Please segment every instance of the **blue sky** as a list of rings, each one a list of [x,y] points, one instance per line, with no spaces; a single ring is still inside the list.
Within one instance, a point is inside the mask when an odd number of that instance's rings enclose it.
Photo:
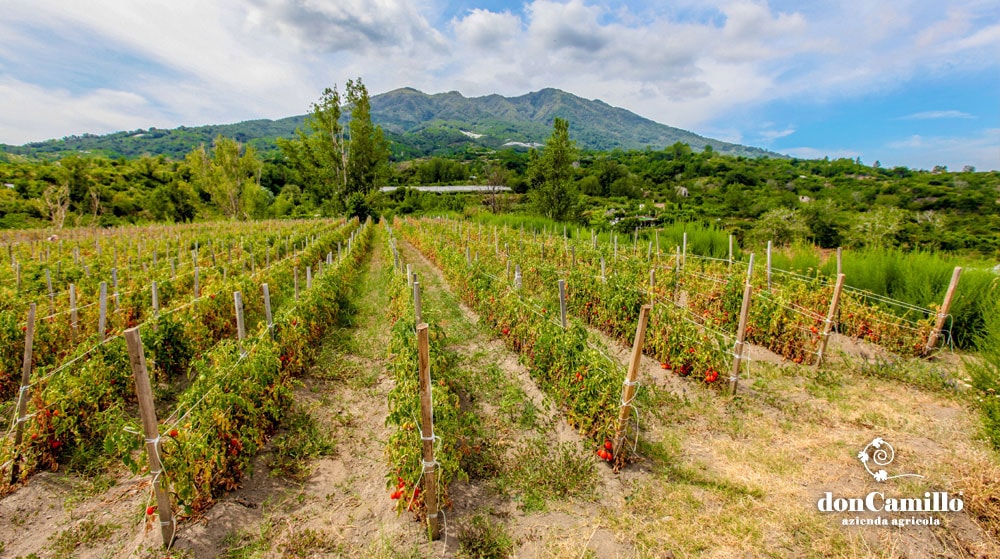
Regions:
[[[230,122],[302,114],[326,87],[360,76],[374,94],[409,85],[429,93],[457,90],[470,97],[489,94],[518,95],[551,86],[627,109],[654,120],[712,137],[804,157],[851,157],[892,166],[1000,169],[1000,4],[994,0],[794,1],[702,0],[607,2],[589,0],[508,2],[497,0],[220,0],[214,1],[6,0],[0,23],[0,142],[16,144],[74,134]]]

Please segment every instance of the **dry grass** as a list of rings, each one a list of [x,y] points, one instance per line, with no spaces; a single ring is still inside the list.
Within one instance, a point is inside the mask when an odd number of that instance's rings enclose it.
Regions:
[[[1000,557],[997,541],[1000,525],[1000,467],[979,436],[978,420],[959,394],[912,383],[912,372],[899,365],[907,378],[877,377],[851,367],[817,373],[807,369],[758,365],[748,391],[735,399],[692,386],[687,404],[669,416],[681,419],[646,430],[646,451],[655,474],[637,482],[623,509],[607,516],[618,537],[632,544],[640,557],[746,557]],[[943,526],[895,528],[841,526],[841,514],[818,512],[817,501],[828,490],[839,496],[863,496],[875,489],[897,497],[920,496],[926,491],[964,492],[966,512],[942,515]],[[888,467],[891,473],[920,473],[924,479],[902,478],[877,484],[865,471],[855,455],[876,436],[894,444],[897,459]]]

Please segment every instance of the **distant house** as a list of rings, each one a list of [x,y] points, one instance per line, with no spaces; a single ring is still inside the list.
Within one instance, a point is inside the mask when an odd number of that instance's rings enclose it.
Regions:
[[[800,203],[808,203],[812,201],[812,199],[808,196],[804,195],[800,195],[799,198]]]
[[[676,194],[679,196],[684,197],[688,197],[689,195],[688,189],[685,187],[677,187],[676,190]]]
[[[9,189],[13,189],[17,187],[14,184],[10,183],[5,183],[4,186]]]
[[[453,185],[451,186],[405,186],[405,188],[424,192],[445,193],[478,192],[504,192],[512,190],[506,186],[476,185]],[[401,187],[391,186],[380,187],[380,192],[391,192]]]

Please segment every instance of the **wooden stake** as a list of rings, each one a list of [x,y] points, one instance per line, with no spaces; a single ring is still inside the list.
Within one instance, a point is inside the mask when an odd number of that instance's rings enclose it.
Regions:
[[[274,333],[273,332],[274,326],[272,316],[269,288],[268,284],[264,283],[262,286],[264,301],[265,315],[268,331],[273,338]]]
[[[412,287],[412,269],[411,264],[406,264],[405,269],[406,279],[408,287]]]
[[[651,306],[655,304],[655,268],[651,268],[649,278],[649,288],[650,304]]]
[[[566,303],[565,280],[560,279],[558,282],[559,295],[560,311],[561,325],[564,330],[568,328],[566,313]]]
[[[938,313],[934,328],[929,335],[924,351],[925,356],[935,349],[948,314],[959,280],[962,271],[962,267],[955,267],[944,301]]]
[[[641,307],[630,360],[623,387],[620,411],[615,434],[612,443],[612,451],[617,464],[622,464],[624,459],[625,441],[629,420],[632,414],[632,402],[635,396],[638,374],[641,361],[644,338],[650,311],[652,306],[647,304]]]
[[[728,265],[731,269],[733,261],[733,235],[729,233],[728,240]]]
[[[73,336],[73,340],[76,340],[76,334],[80,324],[80,318],[76,308],[76,285],[71,283],[69,286],[69,327]]]
[[[293,271],[294,291],[294,299],[297,301],[299,298],[299,288],[298,269],[296,266]]]
[[[311,289],[312,285],[312,270],[311,266],[307,266],[306,271],[306,288],[307,290]]]
[[[247,351],[245,348],[244,342],[246,335],[244,316],[244,310],[243,306],[242,295],[240,291],[234,291],[234,305],[237,322],[238,338],[240,345],[241,357],[247,357]]]
[[[430,539],[436,541],[439,537],[437,491],[434,450],[433,407],[431,378],[429,368],[429,348],[428,327],[427,323],[417,324],[418,349],[419,388],[420,394],[423,479],[424,485],[423,492],[427,509],[428,528]]]
[[[101,342],[105,342],[105,335],[107,323],[107,282],[100,282],[99,301],[99,333]]]
[[[140,415],[143,425],[146,449],[153,486],[157,501],[157,509],[164,548],[169,548],[174,541],[176,526],[172,511],[172,505],[169,494],[162,480],[163,468],[160,459],[160,437],[150,382],[138,327],[128,329],[124,333],[135,382],[135,387],[138,400]]]
[[[748,280],[745,285],[736,341],[734,345],[734,358],[730,382],[732,394],[736,394],[738,386],[739,374],[740,366],[743,359],[743,348],[745,339],[746,325],[748,316],[750,300],[752,296],[752,286]]]
[[[687,240],[687,234],[688,233],[684,232],[682,238],[681,264],[682,269],[686,264]]]
[[[833,322],[839,302],[845,278],[845,274],[838,274],[827,317],[824,323],[822,335],[820,339],[820,345],[815,364],[815,368],[819,368],[822,364],[831,332]]]
[[[601,270],[601,281],[605,283],[606,283],[606,265],[604,257],[602,256],[600,260]]]
[[[519,264],[515,264],[515,271],[514,280],[515,290],[520,291],[522,286],[522,275],[521,270]]]
[[[22,365],[22,375],[18,399],[17,409],[18,417],[16,425],[14,442],[15,454],[12,466],[11,484],[15,484],[19,475],[20,454],[18,450],[21,444],[23,435],[23,426],[27,413],[28,393],[32,364],[33,339],[35,323],[36,303],[30,303],[26,325],[24,355]]]
[[[159,304],[158,285],[157,281],[153,280],[151,288],[152,302],[152,308],[154,313],[154,317],[158,316],[159,310]]]
[[[769,240],[767,243],[767,247],[766,260],[767,258],[766,275],[767,287],[768,291],[771,291],[772,279],[772,241]]]
[[[413,294],[415,317],[416,324],[420,324],[422,321],[422,311],[420,293],[420,283],[417,281],[413,281]]]
[[[842,271],[842,247],[838,247],[837,250],[837,276],[841,275]]]
[[[47,268],[45,271],[46,280],[50,304],[49,311],[49,315],[47,315],[51,317],[55,314],[54,301],[54,292],[52,284],[50,270]]]

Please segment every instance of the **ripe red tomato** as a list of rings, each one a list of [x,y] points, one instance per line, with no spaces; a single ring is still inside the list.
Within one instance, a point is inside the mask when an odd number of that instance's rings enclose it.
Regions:
[[[605,449],[609,451],[612,450],[613,446],[611,441],[609,440],[605,440],[604,447]]]
[[[156,511],[157,510],[157,506],[148,506],[146,510],[146,514],[149,515],[153,515]]]

